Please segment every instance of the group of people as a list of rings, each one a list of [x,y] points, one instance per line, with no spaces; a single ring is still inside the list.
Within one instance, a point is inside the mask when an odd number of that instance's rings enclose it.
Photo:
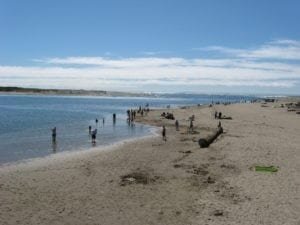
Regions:
[[[221,119],[222,117],[222,112],[217,112],[216,110],[214,115],[215,119]]]
[[[88,128],[88,129],[90,137],[91,137],[93,145],[94,143],[95,145],[96,141],[97,129],[92,130],[92,126],[90,124]],[[52,135],[52,143],[56,143],[57,129],[56,127],[55,127],[51,129]],[[116,115],[114,112],[113,117],[113,122],[115,125],[116,119]],[[103,127],[105,123],[105,118],[103,116],[102,121]],[[98,118],[95,119],[96,126],[98,126],[98,122],[99,122]]]
[[[96,125],[98,125],[99,120],[98,119],[97,117],[95,120]],[[105,122],[105,120],[104,116],[102,120],[103,126]]]
[[[92,141],[93,144],[97,142],[96,141],[97,129],[92,130],[92,126],[90,124],[89,128],[88,126],[89,132],[90,137],[91,135]],[[96,124],[98,123],[98,119],[95,120]],[[104,123],[104,118],[103,120],[103,125]]]
[[[135,119],[137,113],[140,113],[142,117],[143,116],[145,112],[149,112],[149,104],[146,104],[145,108],[143,108],[140,106],[138,110],[127,110],[127,116],[128,116],[127,120],[132,126]],[[97,129],[92,130],[92,126],[90,125],[88,128],[89,134],[92,140],[93,145],[94,144],[96,143]],[[55,143],[56,143],[56,136],[57,134],[56,127],[55,127],[51,129],[52,133],[52,142]],[[113,113],[113,124],[117,123],[116,122],[116,113]],[[96,127],[97,127],[99,122],[98,118],[95,119]],[[105,122],[105,118],[102,118],[102,123],[104,127]]]
[[[189,132],[192,132],[194,127],[193,122],[195,118],[195,116],[193,115],[189,118],[190,122],[189,127]],[[166,134],[166,128],[163,124],[162,129],[162,139],[165,141],[167,141]],[[176,131],[179,131],[179,121],[177,120],[176,119],[175,124]],[[172,113],[173,119],[175,119],[174,115]],[[161,116],[164,114],[165,116],[166,114],[164,111],[163,114]]]
[[[128,108],[127,113],[127,122],[132,125],[134,124],[134,122],[136,115],[137,112],[134,110],[130,109],[130,111]]]
[[[163,118],[174,120],[175,118],[173,114],[173,113],[166,112],[168,113],[163,112],[161,115],[161,117],[165,117]]]
[[[96,127],[93,131],[92,128],[92,127],[91,124],[88,128],[89,130],[89,134],[92,140],[92,144],[96,144],[96,139],[97,131]],[[116,119],[116,115],[114,112],[113,117],[113,123],[115,124]],[[105,123],[105,118],[103,116],[102,121],[103,127]],[[97,126],[99,121],[97,117],[95,120],[96,126]]]
[[[141,105],[138,110],[127,110],[127,120],[129,124],[133,124],[134,121],[136,117],[136,114],[139,113],[143,116],[144,112],[148,112],[149,110],[148,104],[147,107],[142,109]],[[90,137],[91,135],[92,143],[95,144],[96,142],[97,129],[92,130],[91,124],[88,128],[89,132]],[[168,113],[162,112],[161,116],[167,119],[170,119],[175,120],[174,114],[166,112]],[[195,118],[194,114],[189,118],[190,122],[189,127],[189,132],[193,132],[194,127],[193,122]],[[56,144],[56,128],[55,126],[52,130],[52,142]],[[166,128],[164,125],[162,128],[162,137],[164,141],[167,141],[166,134]],[[222,112],[219,112],[215,111],[215,119],[220,119],[222,116]],[[175,124],[176,131],[179,131],[179,121],[177,120],[176,119]],[[116,115],[114,112],[113,117],[113,124],[115,124],[116,120]],[[97,117],[95,121],[97,127],[99,121]],[[102,120],[103,126],[105,122],[105,117]],[[219,121],[218,127],[221,127],[221,122]]]
[[[188,131],[189,133],[193,133],[194,127],[193,121],[195,120],[195,116],[193,114],[190,118],[189,116],[190,125],[189,123]],[[162,126],[162,139],[165,141],[167,141],[166,134],[166,127],[164,126]],[[177,120],[176,119],[175,124],[176,131],[179,131],[179,121]],[[215,118],[216,118],[220,117],[221,119],[222,113],[220,112],[215,112]],[[219,128],[222,128],[222,125],[220,121],[219,122],[217,127]]]
[[[138,106],[140,107],[136,110],[128,109],[127,112],[127,120],[128,124],[132,125],[132,126],[134,125],[134,121],[136,117],[137,114],[140,114],[141,116],[145,116],[143,115],[150,111],[149,107],[149,103],[148,105],[147,103],[143,109],[142,106]]]

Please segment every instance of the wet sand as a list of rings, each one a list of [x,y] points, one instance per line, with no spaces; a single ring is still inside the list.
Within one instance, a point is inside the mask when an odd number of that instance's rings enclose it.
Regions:
[[[261,224],[300,225],[300,175],[300,115],[293,112],[287,112],[287,108],[277,107],[280,103],[269,103],[262,107],[260,103],[250,104],[219,105],[212,107],[190,107],[183,109],[169,109],[179,121],[180,129],[176,131],[174,121],[161,118],[162,110],[151,111],[137,121],[158,126],[166,125],[167,141],[163,141],[161,137],[157,136],[123,144],[110,151],[94,151],[62,158],[54,157],[41,163],[22,164],[15,166],[0,167],[0,224],[80,225],[85,224],[117,225],[170,224],[239,224],[254,225]],[[198,139],[212,133],[219,121],[214,119],[214,110],[222,111],[223,115],[232,116],[233,120],[220,120],[225,131],[207,148],[199,148]],[[278,172],[272,173],[257,172],[253,169],[256,165],[275,166],[279,168]],[[194,129],[193,134],[186,132],[189,122],[188,118],[195,114]]]

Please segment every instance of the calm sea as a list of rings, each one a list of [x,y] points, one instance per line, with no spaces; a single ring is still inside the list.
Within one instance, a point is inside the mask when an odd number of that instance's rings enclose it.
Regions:
[[[168,105],[175,107],[185,105],[204,104],[213,101],[237,101],[248,97],[234,96],[185,95],[167,96],[156,98],[108,97],[80,97],[46,96],[0,95],[0,164],[38,157],[41,157],[64,151],[77,151],[81,149],[88,150],[93,147],[88,131],[88,126],[98,130],[96,146],[105,146],[122,140],[144,136],[150,134],[152,128],[149,126],[137,124],[133,127],[129,126],[126,121],[126,110],[130,108],[135,108],[149,104],[150,108],[164,108]],[[52,144],[51,129],[57,127],[57,139],[56,144]],[[116,123],[113,124],[112,117],[112,113],[116,113],[117,117]],[[97,117],[99,121],[97,126],[95,122]],[[104,117],[105,123],[101,123]]]

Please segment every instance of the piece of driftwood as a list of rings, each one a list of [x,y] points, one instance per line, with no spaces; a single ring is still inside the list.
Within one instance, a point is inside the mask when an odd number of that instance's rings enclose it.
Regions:
[[[208,136],[209,137],[204,138],[200,138],[198,141],[199,145],[201,148],[205,148],[209,147],[209,146],[219,135],[223,133],[223,129],[224,128],[220,127],[216,129],[213,134]]]
[[[220,118],[219,119],[232,120],[232,117],[227,116],[223,116]]]

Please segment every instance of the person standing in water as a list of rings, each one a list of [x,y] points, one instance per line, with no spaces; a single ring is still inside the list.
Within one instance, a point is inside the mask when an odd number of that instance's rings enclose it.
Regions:
[[[163,126],[162,131],[162,137],[164,141],[167,141],[166,134],[166,130],[165,126]]]
[[[56,128],[55,126],[52,130],[52,142],[56,142]]]
[[[95,144],[96,143],[96,139],[97,129],[95,129],[94,131],[93,129],[92,136],[92,143]]]
[[[90,126],[88,127],[89,131],[90,136],[91,135],[91,131],[92,127]]]
[[[113,117],[113,124],[117,123],[116,122],[116,114],[114,112]]]
[[[96,125],[98,125],[98,119],[97,118],[95,119]]]

